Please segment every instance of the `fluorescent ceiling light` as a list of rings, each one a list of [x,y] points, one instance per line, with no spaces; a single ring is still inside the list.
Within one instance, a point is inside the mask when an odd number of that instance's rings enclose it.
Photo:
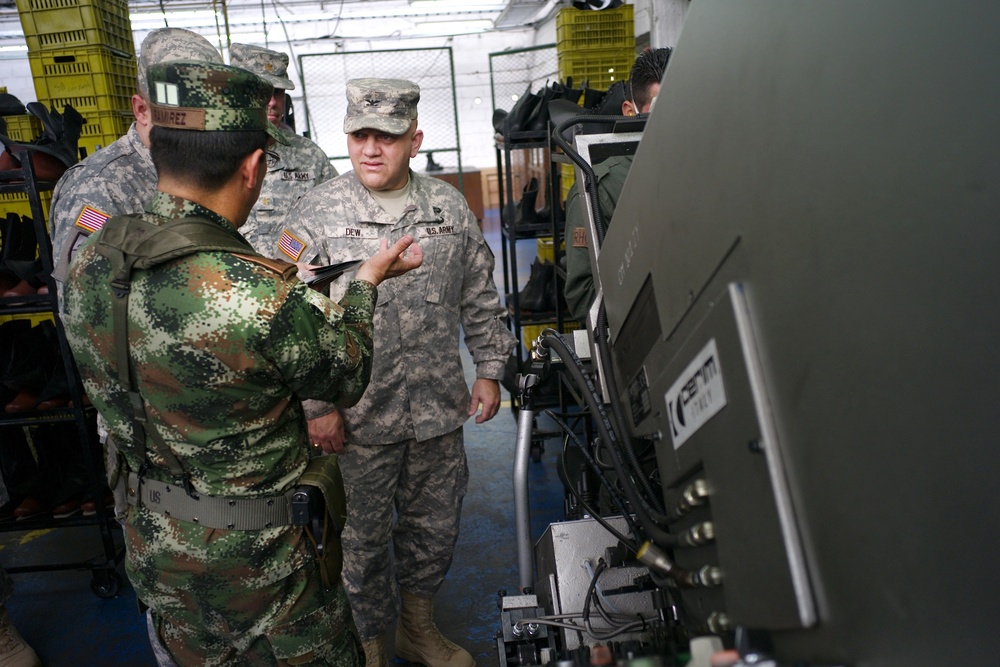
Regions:
[[[252,32],[234,33],[230,34],[231,41],[236,43],[259,44],[264,44],[267,40],[266,34],[262,31]]]
[[[474,20],[440,21],[416,22],[413,32],[417,34],[426,35],[448,35],[481,32],[493,28],[493,21],[486,19],[476,19]]]
[[[133,24],[140,24],[140,28],[145,26],[154,25],[159,28],[167,24],[171,27],[189,27],[203,25],[215,25],[218,16],[214,10],[194,10],[192,11],[178,11],[135,13],[130,14],[130,19]]]
[[[426,11],[429,13],[438,13],[460,11],[502,10],[506,4],[506,1],[474,0],[411,0],[410,5],[411,9]]]
[[[29,49],[25,43],[20,45],[6,46],[0,46],[0,52],[17,52],[26,51]]]

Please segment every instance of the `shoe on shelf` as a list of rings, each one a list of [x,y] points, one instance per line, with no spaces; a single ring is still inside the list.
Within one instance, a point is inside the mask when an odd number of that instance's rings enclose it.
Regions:
[[[92,497],[91,499],[86,500],[80,505],[80,509],[83,516],[94,516],[97,512],[97,503]],[[105,508],[109,510],[113,513],[114,507],[114,495],[109,491],[104,495],[103,500]]]
[[[14,510],[15,519],[19,521],[34,517],[44,513],[48,511],[46,507],[36,498],[32,496],[27,496]]]
[[[56,505],[52,509],[52,514],[54,518],[67,518],[74,515],[81,510],[82,497],[78,495]]]

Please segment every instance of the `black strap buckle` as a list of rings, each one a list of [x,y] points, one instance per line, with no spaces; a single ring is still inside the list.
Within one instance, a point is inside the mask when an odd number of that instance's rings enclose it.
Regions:
[[[110,282],[112,289],[116,297],[122,298],[127,296],[130,292],[130,281],[117,278],[110,280]]]

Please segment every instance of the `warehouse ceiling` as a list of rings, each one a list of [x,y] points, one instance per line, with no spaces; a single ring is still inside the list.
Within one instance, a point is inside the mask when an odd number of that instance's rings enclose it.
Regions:
[[[188,28],[204,34],[229,35],[233,41],[260,43],[310,42],[317,40],[329,40],[338,43],[360,40],[403,39],[419,37],[448,36],[496,30],[509,30],[529,28],[549,17],[561,3],[557,0],[129,0],[129,6],[134,32],[139,33],[166,26]],[[0,0],[0,48],[11,48],[21,38],[15,0]]]

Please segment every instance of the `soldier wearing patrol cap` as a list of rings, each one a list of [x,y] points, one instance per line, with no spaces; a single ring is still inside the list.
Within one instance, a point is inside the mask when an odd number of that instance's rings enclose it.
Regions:
[[[178,59],[189,59],[222,63],[221,54],[203,37],[190,31],[178,28],[165,28],[151,31],[141,42],[137,76],[137,92],[132,97],[132,107],[135,118],[126,135],[74,165],[62,177],[54,190],[50,212],[50,225],[55,269],[54,278],[61,283],[74,248],[85,238],[98,229],[111,216],[141,212],[156,190],[156,172],[149,154],[149,133],[152,126],[149,117],[147,70],[152,64]]]
[[[285,91],[294,89],[295,85],[288,77],[288,56],[283,53],[252,45],[233,43],[230,47],[231,64],[253,72],[273,85],[274,91],[267,107],[269,122],[282,130],[288,141],[287,145],[277,146],[274,152],[278,159],[268,161],[268,170],[260,196],[241,232],[253,246],[266,254],[273,248],[279,237],[285,215],[298,198],[314,186],[337,176],[337,172],[323,150],[308,138],[295,133],[282,122],[285,109]]]
[[[432,601],[451,564],[468,477],[462,425],[472,414],[480,424],[494,417],[500,404],[499,378],[514,342],[492,277],[495,259],[462,195],[446,182],[414,173],[408,166],[422,144],[423,132],[416,126],[420,88],[414,82],[391,79],[353,79],[347,85],[348,106],[344,124],[353,171],[318,186],[303,196],[291,211],[276,251],[294,261],[332,263],[361,257],[383,242],[411,233],[424,245],[425,264],[381,289],[376,313],[375,358],[370,386],[355,408],[341,403],[305,402],[311,440],[325,450],[342,451],[341,465],[348,494],[348,519],[344,534],[344,578],[370,667],[386,667],[386,630],[396,618],[397,588],[401,605],[395,637],[396,656],[432,667],[471,667],[475,661],[465,649],[443,637],[433,621]],[[464,380],[458,342],[460,328],[475,363],[477,378],[470,392]],[[331,294],[340,295],[349,282],[343,278],[331,286]],[[395,550],[392,569],[389,554],[390,539]]]
[[[129,507],[125,518],[126,570],[139,598],[151,610],[150,635],[160,665],[285,664],[355,667],[363,660],[339,574],[339,549],[333,529],[321,532],[296,518],[291,497],[313,468],[300,396],[353,404],[367,386],[372,360],[372,317],[380,282],[420,265],[421,255],[409,236],[375,250],[337,304],[297,280],[295,266],[259,256],[237,231],[257,198],[265,172],[268,144],[285,138],[265,117],[272,86],[246,70],[209,62],[175,61],[149,67],[150,153],[159,175],[158,190],[142,214],[112,217],[76,251],[66,278],[63,315],[66,332],[87,392],[118,444],[127,469]],[[336,460],[324,456],[323,471],[333,473]]]

